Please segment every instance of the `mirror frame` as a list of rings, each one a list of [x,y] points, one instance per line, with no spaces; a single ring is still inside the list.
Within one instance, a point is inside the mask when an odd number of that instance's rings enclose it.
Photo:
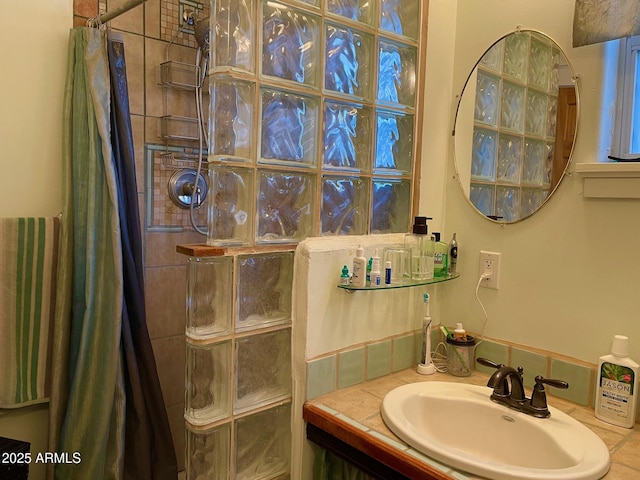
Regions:
[[[451,131],[453,139],[453,160],[456,180],[462,193],[473,210],[486,219],[503,226],[518,223],[531,217],[540,211],[543,206],[547,204],[568,173],[569,167],[572,161],[579,130],[580,116],[580,104],[579,77],[564,50],[554,39],[545,33],[535,29],[519,27],[506,33],[491,44],[481,55],[472,68],[466,79],[459,95],[455,111],[453,127]],[[471,80],[476,78],[477,69],[485,56],[493,47],[511,35],[521,33],[530,33],[546,38],[559,53],[563,56],[569,71],[576,98],[576,108],[575,129],[573,133],[573,142],[565,165],[557,182],[549,192],[546,197],[531,214],[513,221],[504,221],[501,217],[487,216],[475,206],[468,195],[469,187],[465,187],[462,182],[459,163],[457,159],[458,153],[456,146],[456,133],[458,129],[458,123],[465,91]],[[471,119],[475,124],[475,120],[472,115]]]

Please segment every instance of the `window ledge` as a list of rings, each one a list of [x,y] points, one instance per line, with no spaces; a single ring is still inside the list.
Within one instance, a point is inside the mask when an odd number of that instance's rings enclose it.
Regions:
[[[617,163],[579,163],[575,164],[575,172],[579,174],[583,177],[583,196],[586,198],[611,198],[640,199],[640,163],[624,162]]]

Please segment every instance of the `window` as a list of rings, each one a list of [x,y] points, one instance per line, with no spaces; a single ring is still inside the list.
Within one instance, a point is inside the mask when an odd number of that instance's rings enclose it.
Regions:
[[[620,39],[616,120],[612,150],[614,156],[622,158],[640,157],[640,64],[638,60],[640,51],[640,36]]]

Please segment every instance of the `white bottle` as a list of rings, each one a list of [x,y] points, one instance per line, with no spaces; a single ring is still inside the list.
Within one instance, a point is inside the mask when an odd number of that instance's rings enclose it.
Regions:
[[[382,282],[381,277],[380,262],[380,258],[378,254],[378,250],[376,248],[375,253],[372,259],[372,265],[370,275],[370,286],[381,286]]]
[[[639,380],[638,374],[640,365],[628,357],[629,350],[628,343],[628,337],[620,335],[615,335],[612,343],[611,354],[600,357],[597,373],[597,392],[595,410],[596,417],[604,421],[621,427],[632,428],[636,419],[636,414]]]
[[[354,257],[353,262],[352,276],[351,285],[354,287],[366,287],[366,275],[367,261],[364,255],[364,251],[361,245],[356,250],[356,257]]]

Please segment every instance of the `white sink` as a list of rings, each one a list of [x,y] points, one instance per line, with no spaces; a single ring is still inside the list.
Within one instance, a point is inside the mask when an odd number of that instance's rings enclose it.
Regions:
[[[491,388],[459,383],[439,382],[421,382],[401,386],[389,392],[383,400],[381,411],[385,423],[396,435],[418,451],[453,468],[492,479],[594,480],[602,478],[609,469],[610,459],[607,447],[597,435],[572,417],[550,406],[551,417],[544,419],[536,418],[490,401]]]

